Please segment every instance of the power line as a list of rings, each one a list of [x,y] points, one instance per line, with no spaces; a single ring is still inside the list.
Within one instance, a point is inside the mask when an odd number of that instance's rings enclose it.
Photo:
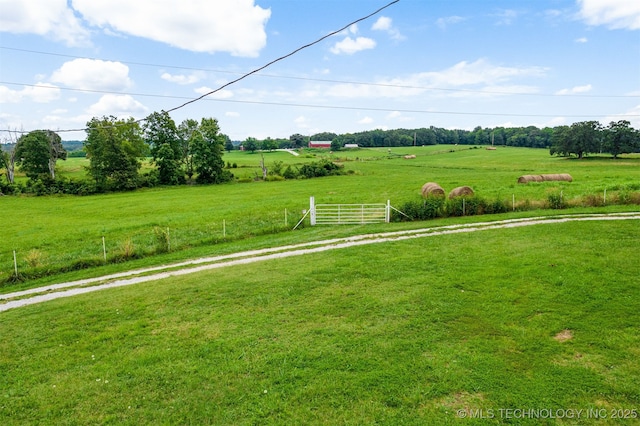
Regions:
[[[274,64],[292,56],[301,51],[317,44],[332,36],[337,34],[360,22],[365,20],[375,15],[396,3],[397,3],[401,0],[393,0],[375,11],[346,25],[339,29],[329,33],[312,42],[298,48],[287,54],[273,60],[264,65],[245,74],[238,78],[204,94],[165,111],[168,113],[185,107],[186,106],[201,100],[208,96],[220,91],[231,85],[236,83],[269,67]],[[59,130],[56,132],[69,132],[86,130],[86,128],[81,129],[71,129]],[[135,120],[135,122],[139,123],[146,120],[144,117],[143,119]]]
[[[604,98],[638,98],[640,95],[628,94],[630,95],[616,95],[606,94],[602,95],[592,94],[570,93],[565,94],[551,93],[539,93],[486,90],[463,89],[457,88],[447,88],[431,86],[408,85],[385,83],[377,83],[357,81],[333,79],[326,79],[285,75],[268,74],[255,72],[253,74],[260,77],[329,83],[342,84],[349,84],[365,86],[433,91],[455,92],[502,95],[519,96],[546,97]],[[158,64],[87,57],[33,50],[16,48],[4,46],[0,46],[0,49],[45,55],[77,59],[85,59],[117,62],[130,65],[164,68],[170,68],[182,70],[220,73],[238,75],[245,75],[241,72],[237,72],[210,68],[201,68],[180,66],[163,64]]]
[[[305,108],[363,111],[412,113],[417,114],[450,115],[462,115],[510,117],[549,118],[554,118],[560,116],[567,118],[599,118],[603,116],[620,117],[640,117],[640,114],[589,114],[585,115],[549,114],[499,113],[501,112],[476,112],[454,111],[442,111],[411,109],[383,108],[329,105],[294,103],[274,102],[243,100],[205,98],[204,101],[230,103]],[[47,89],[56,89],[83,92],[127,95],[143,97],[154,97],[174,99],[191,99],[190,97],[139,93],[114,92],[80,89],[66,88],[38,85],[31,85],[23,84],[32,87],[37,87]],[[85,127],[84,128],[72,129],[58,130],[57,132],[75,132],[84,131]],[[24,85],[21,83],[13,83],[0,81],[0,84],[19,85]],[[16,131],[7,129],[0,129],[0,132],[16,132]],[[28,131],[17,131],[19,133],[28,133]],[[136,121],[143,121],[143,119]]]

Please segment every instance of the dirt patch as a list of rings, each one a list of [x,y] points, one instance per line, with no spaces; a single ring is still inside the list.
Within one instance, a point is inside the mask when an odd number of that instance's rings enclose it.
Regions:
[[[570,329],[565,329],[555,335],[554,338],[557,341],[561,343],[573,339],[573,333]]]

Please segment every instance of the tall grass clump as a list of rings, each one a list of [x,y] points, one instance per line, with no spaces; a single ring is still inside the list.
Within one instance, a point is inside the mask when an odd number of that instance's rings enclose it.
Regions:
[[[170,233],[169,228],[155,227],[154,229],[154,233],[155,249],[156,253],[166,253],[170,251]]]
[[[24,259],[27,264],[32,268],[36,268],[44,264],[45,257],[42,251],[35,249],[31,249],[27,254]]]

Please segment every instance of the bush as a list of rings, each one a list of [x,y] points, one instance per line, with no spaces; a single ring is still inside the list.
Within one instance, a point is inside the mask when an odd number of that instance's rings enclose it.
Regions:
[[[492,214],[505,213],[511,210],[508,203],[502,200],[498,199],[494,201],[486,204],[485,211],[486,214]]]
[[[563,195],[561,194],[557,194],[553,193],[555,194],[549,194],[547,198],[547,200],[549,208],[554,209],[562,209],[566,207],[566,204],[563,199]]]
[[[7,182],[5,182],[3,178],[1,181],[0,179],[0,194],[7,195],[18,195],[22,192],[23,192],[24,187],[18,184],[11,184]],[[0,178],[2,178],[1,175]]]
[[[344,174],[343,168],[344,166],[336,164],[331,161],[327,160],[321,160],[321,161],[309,163],[302,166],[299,171],[300,175],[309,178],[328,176]]]
[[[443,208],[445,202],[444,198],[436,197],[428,197],[427,199],[420,201],[410,201],[403,204],[398,208],[403,214],[393,211],[392,214],[392,220],[397,221],[420,220],[425,220],[437,218],[442,216]]]
[[[298,177],[299,173],[298,171],[293,168],[289,165],[284,171],[282,174],[282,176],[286,179],[295,179]]]
[[[284,165],[283,161],[275,161],[272,166],[268,173],[271,175],[276,175],[281,176],[283,171],[283,165]]]
[[[481,198],[475,196],[473,197],[460,197],[449,199],[446,203],[446,214],[449,216],[459,216],[480,215],[485,213],[486,209],[486,202]]]

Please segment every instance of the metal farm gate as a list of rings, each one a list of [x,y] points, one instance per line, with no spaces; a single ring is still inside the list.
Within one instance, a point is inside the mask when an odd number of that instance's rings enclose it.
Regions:
[[[310,207],[309,212],[311,225],[334,224],[357,224],[388,223],[390,220],[390,212],[391,206],[389,201],[385,204],[316,204],[314,197],[310,197]]]

